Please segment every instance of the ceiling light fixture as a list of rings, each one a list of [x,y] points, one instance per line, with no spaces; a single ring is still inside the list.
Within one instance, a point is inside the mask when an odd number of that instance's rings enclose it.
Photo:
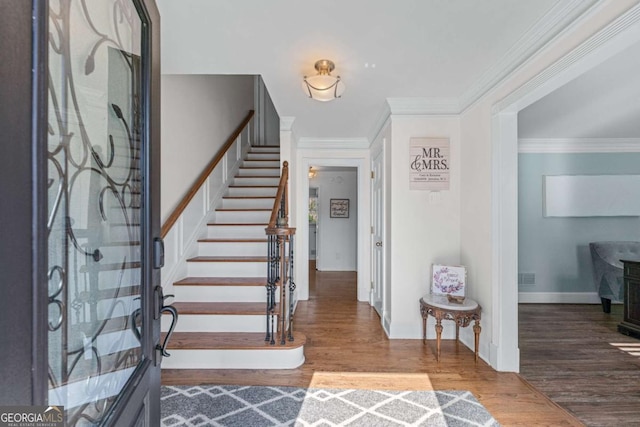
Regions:
[[[312,179],[316,177],[317,171],[313,170],[312,166],[310,166],[309,169],[308,175],[309,179]]]
[[[320,101],[326,102],[341,97],[345,90],[345,86],[339,75],[335,77],[329,74],[335,69],[335,65],[331,60],[323,59],[317,61],[314,66],[318,74],[310,77],[304,76],[303,83],[303,90],[308,97]]]

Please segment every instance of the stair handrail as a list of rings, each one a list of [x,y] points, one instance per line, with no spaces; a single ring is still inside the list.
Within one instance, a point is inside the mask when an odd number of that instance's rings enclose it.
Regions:
[[[280,286],[280,309],[278,322],[280,331],[280,345],[284,345],[287,341],[294,341],[293,330],[293,294],[296,286],[293,279],[294,275],[294,237],[296,229],[288,226],[288,181],[289,175],[288,162],[284,160],[280,179],[269,222],[265,230],[268,237],[267,266],[267,283],[266,334],[265,341],[275,345],[276,326],[275,328],[276,289]]]
[[[288,177],[289,173],[288,166],[288,162],[284,160],[280,179],[270,218],[267,229],[286,228],[288,225]]]
[[[250,122],[254,115],[254,110],[250,110],[243,120],[228,138],[225,143],[216,153],[212,159],[194,182],[176,207],[169,216],[161,228],[161,237],[165,238],[168,233],[180,217],[190,202],[215,168]]]

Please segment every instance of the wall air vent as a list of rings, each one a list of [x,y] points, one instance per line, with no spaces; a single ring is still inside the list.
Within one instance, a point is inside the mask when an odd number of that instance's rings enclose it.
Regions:
[[[535,285],[535,273],[519,273],[518,276],[518,284],[521,285]]]

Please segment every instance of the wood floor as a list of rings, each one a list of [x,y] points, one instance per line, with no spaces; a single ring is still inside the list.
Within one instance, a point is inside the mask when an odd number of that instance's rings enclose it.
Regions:
[[[557,403],[572,413],[588,426],[640,426],[640,340],[617,333],[616,326],[622,319],[622,305],[613,305],[611,314],[603,313],[600,305],[563,305],[521,304],[519,308],[519,331],[521,358],[521,375]]]
[[[443,360],[438,363],[435,358],[435,341],[429,341],[424,346],[421,340],[388,340],[381,327],[379,315],[366,303],[356,302],[356,273],[342,272],[317,272],[310,268],[310,300],[299,302],[295,316],[294,329],[308,336],[305,348],[306,363],[298,369],[276,371],[252,370],[163,370],[163,385],[229,384],[348,388],[411,390],[470,390],[502,425],[543,426],[580,426],[580,422],[514,373],[498,373],[481,360],[475,365],[473,351],[451,339],[443,341],[442,348]],[[417,300],[416,306],[409,309],[419,310]]]

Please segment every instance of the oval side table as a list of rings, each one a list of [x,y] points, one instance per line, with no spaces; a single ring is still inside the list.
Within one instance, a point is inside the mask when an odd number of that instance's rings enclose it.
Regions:
[[[453,320],[456,324],[456,342],[459,338],[459,328],[468,326],[473,321],[475,322],[473,327],[475,338],[475,361],[478,362],[478,354],[479,338],[481,330],[480,322],[481,316],[481,307],[474,299],[467,298],[461,303],[449,302],[446,295],[436,295],[428,294],[420,299],[420,310],[423,322],[422,328],[423,336],[423,342],[426,342],[426,329],[427,317],[430,315],[434,317],[436,321],[436,347],[437,351],[436,358],[438,362],[440,360],[441,340],[442,328],[441,320]]]

